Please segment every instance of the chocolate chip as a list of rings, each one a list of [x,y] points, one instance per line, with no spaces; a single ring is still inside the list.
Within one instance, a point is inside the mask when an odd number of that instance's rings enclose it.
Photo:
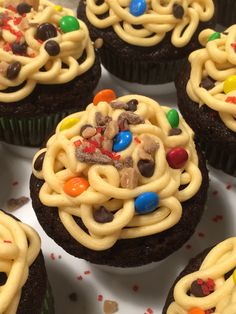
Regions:
[[[87,128],[89,128],[87,127],[93,128],[93,126],[89,124],[86,124],[82,126],[80,130],[80,135],[82,136],[83,131]]]
[[[190,293],[196,297],[202,297],[206,296],[204,294],[201,286],[198,282],[198,280],[196,280],[192,282],[190,289]]]
[[[32,8],[32,6],[25,2],[21,2],[23,3],[18,4],[16,8],[17,12],[21,15],[25,14],[30,12]]]
[[[40,154],[37,158],[34,163],[34,169],[37,171],[41,171],[42,169],[44,159],[46,152],[44,152]]]
[[[173,136],[178,135],[182,133],[182,130],[178,128],[172,128],[169,132],[168,134],[169,136]]]
[[[207,76],[208,77],[203,78],[200,84],[200,87],[202,87],[207,90],[209,90],[215,87],[214,81],[211,77]]]
[[[93,216],[95,221],[101,223],[105,223],[110,222],[112,221],[114,217],[112,213],[107,210],[104,206],[101,206],[100,208],[94,211]]]
[[[45,45],[45,49],[50,56],[57,56],[60,52],[60,48],[59,44],[55,41],[53,40],[49,40]]]
[[[131,99],[131,100],[127,102],[128,108],[129,111],[133,111],[133,112],[137,110],[138,100],[136,99]]]
[[[2,272],[0,272],[0,286],[4,285],[5,284],[7,280],[7,276],[6,273]]]
[[[78,297],[76,293],[74,292],[72,293],[70,293],[68,297],[69,297],[69,298],[72,302],[76,302],[78,299]]]
[[[142,176],[149,178],[153,175],[155,169],[155,165],[154,161],[148,160],[146,160],[140,159],[137,164],[139,170]]]
[[[176,2],[173,6],[173,13],[174,17],[178,19],[182,19],[182,18],[184,14],[184,8],[180,5],[177,3]]]
[[[48,40],[49,39],[57,36],[57,31],[54,25],[50,23],[43,23],[38,26],[36,33],[36,39],[38,39],[44,41]]]
[[[25,55],[27,51],[27,45],[24,41],[24,43],[20,43],[14,42],[12,45],[12,51],[14,54],[21,55]]]
[[[17,61],[18,62],[15,62],[9,65],[7,69],[7,73],[6,74],[8,79],[12,80],[16,78],[18,75],[21,69],[21,63]]]

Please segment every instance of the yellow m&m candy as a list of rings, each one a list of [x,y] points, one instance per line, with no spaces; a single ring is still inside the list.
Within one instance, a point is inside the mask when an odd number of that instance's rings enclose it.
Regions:
[[[233,273],[233,278],[235,285],[236,283],[236,268]]]
[[[55,10],[61,12],[63,8],[62,7],[61,5],[55,5],[54,8]]]
[[[236,75],[233,75],[229,77],[228,76],[227,80],[225,80],[223,87],[225,95],[226,94],[227,94],[232,91],[236,90]]]
[[[72,127],[80,121],[80,119],[78,118],[68,118],[64,120],[63,120],[60,126],[60,131],[63,131],[68,129]]]

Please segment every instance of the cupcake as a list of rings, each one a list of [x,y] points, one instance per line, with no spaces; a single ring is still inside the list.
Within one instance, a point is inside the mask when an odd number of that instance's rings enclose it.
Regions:
[[[204,251],[191,260],[184,270],[180,273],[169,294],[162,314],[209,314],[213,313],[218,314],[232,314],[236,313],[236,303],[235,299],[236,289],[236,260],[235,256],[236,244],[236,238],[232,237],[227,239],[213,247]]]
[[[0,140],[12,144],[35,147],[41,145],[44,138],[51,134],[60,120],[70,113],[84,109],[84,105],[91,102],[91,95],[99,80],[101,71],[99,61],[95,53],[86,25],[75,17],[72,11],[45,0],[35,1],[10,1],[6,0],[1,2],[0,9],[0,27],[1,31],[0,50]]]
[[[47,277],[43,256],[40,250],[40,239],[37,233],[32,228],[27,225],[22,223],[12,216],[0,211],[0,228],[1,232],[0,237],[1,242],[0,249],[0,313],[23,314],[54,314],[54,308],[53,299]]]
[[[130,95],[117,98],[112,90],[102,90],[95,96],[93,102],[83,112],[75,113],[62,120],[57,127],[55,133],[33,159],[33,172],[30,183],[31,196],[35,213],[45,232],[70,254],[96,264],[120,267],[133,267],[145,265],[163,259],[181,247],[193,233],[201,217],[206,199],[208,184],[208,176],[203,157],[193,141],[193,132],[175,110],[160,106],[155,100],[139,95]]]
[[[135,0],[124,1],[102,0],[100,1],[88,0],[86,1],[80,1],[77,12],[78,16],[86,23],[90,31],[91,36],[94,41],[99,43],[103,42],[103,45],[99,51],[101,56],[102,63],[109,72],[122,80],[130,82],[145,84],[159,84],[171,82],[184,64],[189,53],[199,47],[198,39],[198,35],[201,30],[215,24],[215,10],[213,0],[201,1],[197,0],[191,1],[169,0],[165,1]]]
[[[200,35],[200,41],[204,45],[203,49],[197,50],[190,55],[189,59],[189,63],[176,81],[178,104],[180,110],[182,114],[195,133],[197,142],[199,141],[203,149],[210,164],[214,167],[222,170],[231,175],[236,176],[236,105],[236,46],[235,42],[236,30],[236,25],[229,27],[224,33],[219,33],[209,29],[204,31]]]
[[[217,0],[217,8],[218,6],[217,15],[217,22],[222,25],[226,27],[228,27],[236,23],[236,18],[235,14],[236,10],[236,1],[234,0]]]

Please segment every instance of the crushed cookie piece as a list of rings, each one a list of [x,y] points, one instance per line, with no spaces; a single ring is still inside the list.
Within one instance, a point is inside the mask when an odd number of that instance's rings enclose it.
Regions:
[[[118,303],[115,301],[109,300],[105,300],[103,306],[103,308],[104,314],[112,314],[118,312]]]
[[[29,202],[29,198],[24,196],[17,198],[12,198],[7,201],[7,208],[10,212],[11,211],[15,210],[23,206],[27,203]]]
[[[114,160],[113,163],[115,168],[119,171],[123,169],[124,167],[123,163],[122,162],[118,160]]]
[[[106,116],[104,117],[101,112],[96,112],[95,117],[96,124],[99,126],[104,126],[109,122],[113,119],[112,118],[108,116]]]
[[[139,158],[145,160],[153,161],[153,159],[151,154],[146,152],[144,149],[139,149],[138,154]]]
[[[138,183],[138,175],[137,171],[133,168],[125,168],[120,171],[120,184],[122,188],[132,189],[136,187],[137,187]]]
[[[104,165],[112,165],[113,163],[112,159],[108,156],[99,152],[89,153],[83,152],[80,148],[80,147],[76,149],[76,156],[80,162],[83,162],[91,164],[96,164],[96,163]]]
[[[143,124],[144,123],[144,119],[138,115],[133,112],[129,111],[125,112],[122,112],[119,117],[118,119],[118,123],[119,125],[121,120],[122,121],[127,120],[129,124],[135,125],[139,124]]]
[[[133,167],[133,158],[131,156],[127,156],[126,158],[125,156],[124,163],[124,167],[128,168]]]
[[[113,109],[123,109],[127,110],[129,107],[127,103],[120,101],[113,101],[115,102],[111,102],[110,104]]]
[[[111,140],[117,135],[119,131],[119,127],[118,126],[117,121],[111,120],[113,121],[108,122],[107,126],[104,132],[104,137]]]
[[[158,150],[159,146],[159,144],[149,136],[145,136],[143,143],[143,147],[144,151],[148,153],[149,154],[153,154]]]

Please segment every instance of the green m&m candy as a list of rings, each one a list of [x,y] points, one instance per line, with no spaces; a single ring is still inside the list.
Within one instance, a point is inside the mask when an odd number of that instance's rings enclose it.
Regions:
[[[169,122],[172,128],[177,128],[179,124],[179,115],[177,111],[178,110],[172,109],[168,111],[167,115],[166,115]]]
[[[66,33],[78,30],[80,29],[80,25],[78,19],[73,16],[68,16],[70,15],[62,17],[59,23],[60,28],[64,34],[65,33]]]

